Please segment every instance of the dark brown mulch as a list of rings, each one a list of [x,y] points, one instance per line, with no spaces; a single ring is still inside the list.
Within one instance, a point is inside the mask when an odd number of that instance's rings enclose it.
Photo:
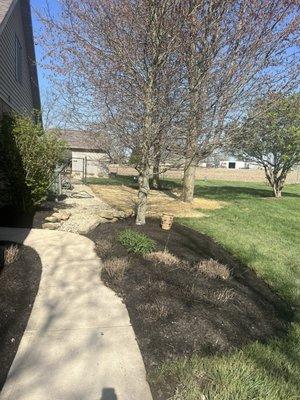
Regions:
[[[0,367],[0,391],[5,382],[10,367],[12,363],[27,324],[38,289],[41,275],[42,267],[40,259],[37,253],[31,248],[24,246],[20,246],[17,259],[10,264],[4,266],[3,257],[3,250],[11,244],[0,242],[0,267],[4,268],[0,272]]]
[[[253,271],[237,262],[233,257],[210,238],[178,224],[174,224],[170,234],[160,228],[158,220],[149,220],[145,226],[135,227],[133,219],[107,224],[102,224],[87,236],[99,244],[96,251],[103,261],[129,256],[126,249],[116,241],[119,232],[129,227],[146,234],[156,241],[158,250],[167,249],[187,264],[178,267],[171,267],[161,263],[154,263],[146,260],[141,256],[131,254],[123,279],[112,279],[104,269],[101,276],[104,282],[122,297],[129,311],[130,316],[148,371],[162,362],[179,357],[190,356],[195,353],[202,355],[210,355],[241,347],[254,340],[265,341],[274,336],[285,332],[288,324],[287,320],[290,312],[286,305]],[[216,259],[230,268],[232,277],[227,280],[210,278],[202,273],[195,273],[195,265],[200,259]]]

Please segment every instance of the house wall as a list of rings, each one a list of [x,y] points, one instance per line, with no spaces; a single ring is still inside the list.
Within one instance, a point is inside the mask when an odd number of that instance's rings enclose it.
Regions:
[[[32,90],[28,60],[28,56],[25,39],[23,21],[20,2],[18,2],[10,15],[8,20],[3,29],[0,36],[0,99],[16,111],[21,112],[31,112],[33,108],[33,101]],[[18,82],[15,75],[15,34],[18,38],[22,47],[22,83]]]
[[[1,130],[1,123],[2,117],[4,113],[9,113],[11,110],[9,106],[0,98],[0,208],[9,203],[9,184],[6,176],[4,170],[5,172],[5,162],[3,153],[2,148],[1,139],[2,141]]]
[[[72,150],[72,174],[75,175],[82,176],[84,164],[84,160],[86,156],[87,162],[87,176],[102,176],[108,174],[108,166],[110,159],[106,153],[93,152],[74,150]]]

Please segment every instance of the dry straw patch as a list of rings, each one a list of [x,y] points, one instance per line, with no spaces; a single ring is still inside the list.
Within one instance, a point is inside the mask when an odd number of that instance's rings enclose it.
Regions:
[[[107,273],[110,278],[115,280],[120,281],[123,279],[126,268],[128,266],[129,262],[127,257],[122,257],[120,258],[112,258],[105,261],[104,260],[103,266],[103,270]]]
[[[18,257],[19,253],[19,249],[18,245],[11,245],[4,250],[4,263],[5,265],[9,265],[16,261]]]
[[[112,249],[112,245],[111,241],[104,239],[103,239],[95,242],[96,247],[99,252],[102,256],[105,256],[110,253]]]
[[[163,299],[158,299],[153,302],[154,303],[150,303],[142,304],[137,306],[137,309],[145,315],[148,320],[156,321],[160,319],[163,319],[169,316],[171,312],[171,306],[167,300]]]
[[[160,216],[166,212],[172,214],[176,217],[193,217],[197,218],[205,216],[198,209],[214,210],[222,207],[225,203],[220,201],[197,198],[191,203],[185,203],[180,200],[179,192],[175,191],[171,192],[156,191],[151,190],[149,195],[148,208],[148,216]],[[117,209],[126,212],[131,212],[136,209],[137,199],[137,189],[132,188],[122,185],[121,186],[115,185],[90,185],[94,193],[105,202]]]
[[[233,289],[229,289],[225,288],[227,289],[219,290],[213,293],[213,297],[216,302],[219,303],[226,303],[234,298],[234,293]]]
[[[205,275],[210,278],[216,278],[224,280],[228,280],[230,277],[230,269],[225,265],[224,265],[213,259],[208,259],[210,260],[202,260],[196,264],[195,269],[196,267],[196,271]]]
[[[181,264],[181,260],[179,258],[172,254],[167,251],[159,251],[155,252],[152,252],[144,256],[147,260],[152,262],[155,263],[161,263],[171,267],[178,266]]]

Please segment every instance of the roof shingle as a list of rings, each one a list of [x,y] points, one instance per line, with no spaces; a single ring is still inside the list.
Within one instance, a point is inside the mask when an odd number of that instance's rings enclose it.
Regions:
[[[105,152],[106,147],[104,136],[99,133],[91,131],[69,130],[65,130],[61,132],[61,138],[67,142],[69,148],[74,150],[78,149],[94,151]]]
[[[0,3],[0,26],[1,24],[9,10],[10,7],[14,1],[15,0],[1,0]]]

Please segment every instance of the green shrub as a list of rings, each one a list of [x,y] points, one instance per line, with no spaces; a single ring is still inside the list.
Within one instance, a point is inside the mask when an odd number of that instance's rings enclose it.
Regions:
[[[131,229],[126,229],[119,234],[118,241],[130,252],[138,254],[146,254],[152,252],[155,248],[155,242],[151,239],[145,235],[137,232]]]
[[[52,179],[55,168],[58,163],[62,158],[65,151],[65,143],[58,138],[57,132],[44,133],[42,125],[29,116],[16,115],[12,116],[4,116],[1,128],[3,139],[2,143],[5,160],[4,166],[6,175],[10,185],[10,191],[11,203],[18,209],[25,211],[29,211],[42,202],[46,197],[48,189]]]

